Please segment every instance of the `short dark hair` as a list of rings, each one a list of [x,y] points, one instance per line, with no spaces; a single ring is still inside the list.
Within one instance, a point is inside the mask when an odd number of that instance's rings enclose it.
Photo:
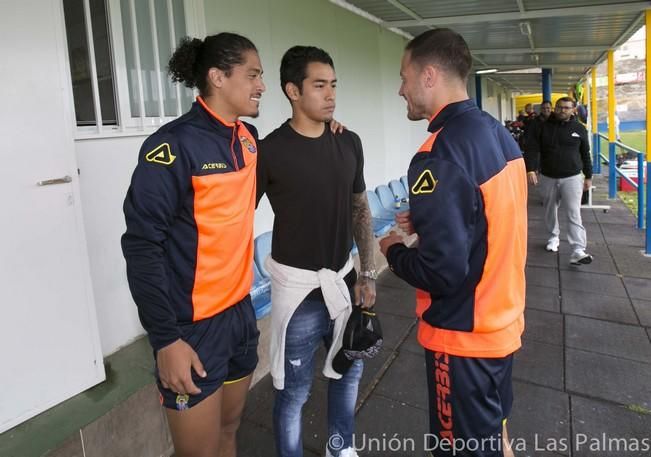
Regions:
[[[280,75],[281,88],[283,92],[289,98],[286,92],[286,84],[290,82],[296,85],[301,93],[303,81],[307,78],[307,68],[309,63],[316,62],[323,63],[329,65],[334,69],[334,64],[330,55],[322,49],[312,46],[294,46],[286,51],[281,60]]]
[[[413,39],[408,43],[405,49],[410,52],[410,60],[421,66],[431,64],[440,67],[445,71],[455,75],[466,82],[472,67],[472,58],[467,44],[461,35],[448,28],[441,28],[424,32]]]
[[[168,72],[173,82],[182,82],[187,87],[191,88],[196,87],[203,96],[207,86],[207,76],[210,68],[217,68],[223,71],[229,77],[234,66],[245,63],[244,52],[249,51],[257,51],[255,45],[247,38],[237,34],[224,32],[214,35],[208,36],[203,40],[187,37],[183,37],[170,59],[168,65]]]
[[[548,105],[552,106],[552,102],[549,100],[543,100],[541,104],[541,106],[545,104],[550,104]]]
[[[559,98],[556,102],[556,106],[561,102],[571,102],[573,107],[576,107],[576,101],[571,97],[567,96]]]

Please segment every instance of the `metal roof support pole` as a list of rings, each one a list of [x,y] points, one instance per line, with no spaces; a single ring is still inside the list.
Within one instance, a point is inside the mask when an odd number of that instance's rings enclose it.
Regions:
[[[646,185],[643,184],[643,178],[638,173],[638,185],[642,188],[646,188],[646,206],[645,255],[651,255],[651,178],[651,136],[649,132],[651,125],[651,113],[650,109],[651,93],[651,79],[649,76],[649,64],[651,57],[651,9],[647,9],[645,13],[646,29],[646,106]]]
[[[614,50],[609,50],[607,59],[608,79],[608,127],[609,149],[609,177],[608,181],[609,185],[609,199],[613,199],[616,198],[616,173],[615,169],[616,165],[616,147],[615,143],[616,139],[615,112],[616,102],[615,98],[614,55]]]
[[[549,68],[542,68],[542,101],[550,101],[551,103],[552,97],[552,70]]]
[[[593,146],[592,150],[593,158],[593,174],[601,174],[601,168],[600,149],[601,142],[598,133],[598,120],[597,97],[597,89],[596,78],[597,68],[596,66],[591,69],[590,101],[591,125],[593,137]]]
[[[476,104],[481,111],[482,107],[482,80],[481,75],[476,74],[475,77],[475,84]]]

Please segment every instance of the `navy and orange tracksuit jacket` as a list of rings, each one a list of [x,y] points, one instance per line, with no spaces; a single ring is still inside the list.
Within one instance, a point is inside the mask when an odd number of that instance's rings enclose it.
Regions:
[[[122,248],[126,260],[129,285],[143,326],[155,351],[181,338],[180,325],[211,317],[236,304],[249,294],[253,278],[253,221],[256,191],[257,131],[251,126],[242,122],[228,123],[211,111],[199,97],[188,113],[161,128],[143,143],[124,205],[127,229],[122,238]]]
[[[420,242],[416,248],[408,248],[403,244],[393,245],[386,253],[390,268],[400,277],[417,288],[417,313],[420,319],[418,335],[419,341],[426,349],[458,356],[485,358],[505,357],[521,347],[521,335],[524,329],[525,269],[527,242],[527,184],[525,166],[518,146],[506,130],[491,116],[479,110],[472,99],[448,105],[432,118],[428,129],[431,135],[411,161],[408,174],[411,219]]]

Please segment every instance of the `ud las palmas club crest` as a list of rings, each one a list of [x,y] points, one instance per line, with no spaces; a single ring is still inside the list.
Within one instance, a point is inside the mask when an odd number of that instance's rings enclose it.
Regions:
[[[250,140],[245,136],[241,136],[240,139],[241,144],[245,147],[246,147],[249,152],[253,154],[256,153],[256,148]]]

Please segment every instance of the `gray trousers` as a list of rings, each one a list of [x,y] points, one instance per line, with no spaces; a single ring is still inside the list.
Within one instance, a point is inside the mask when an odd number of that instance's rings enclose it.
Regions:
[[[560,232],[558,218],[558,211],[561,201],[568,217],[568,231],[567,238],[572,251],[582,250],[586,250],[586,231],[582,224],[581,213],[581,199],[583,191],[584,178],[582,174],[560,179],[550,178],[540,174],[539,179],[539,183],[544,206],[544,219],[546,228],[549,235],[549,239],[559,239]]]

